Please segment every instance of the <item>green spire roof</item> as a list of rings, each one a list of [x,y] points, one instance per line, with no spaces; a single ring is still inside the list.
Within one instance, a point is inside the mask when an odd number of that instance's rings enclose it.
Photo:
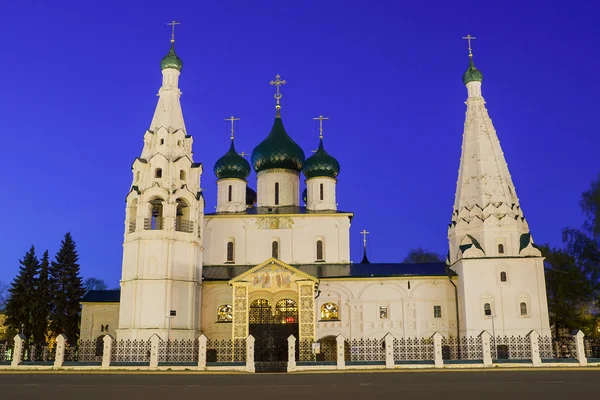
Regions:
[[[229,151],[216,162],[213,170],[218,179],[235,178],[245,180],[250,174],[250,165],[247,160],[236,152],[234,145],[234,141],[232,139]]]
[[[483,78],[483,76],[481,72],[475,67],[472,54],[469,54],[469,66],[467,70],[465,72],[462,77],[463,82],[465,85],[470,82],[474,81],[478,81],[481,82]]]
[[[315,177],[328,177],[335,178],[339,173],[340,169],[340,165],[338,161],[324,150],[323,140],[321,137],[318,150],[310,157],[305,161],[303,168],[303,172],[306,178],[309,179]]]
[[[162,59],[160,65],[162,70],[169,68],[178,69],[176,70],[181,71],[183,65],[182,61],[176,54],[174,48],[174,41],[171,41],[171,47],[169,51]]]
[[[252,152],[251,160],[254,170],[258,172],[269,169],[287,169],[294,170],[299,172],[302,168],[305,158],[304,152],[298,144],[289,136],[285,130],[278,110],[272,129],[267,138],[258,145]]]

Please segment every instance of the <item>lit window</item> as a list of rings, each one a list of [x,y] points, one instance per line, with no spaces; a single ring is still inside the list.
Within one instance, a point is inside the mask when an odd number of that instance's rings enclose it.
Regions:
[[[324,259],[323,250],[323,242],[322,240],[318,240],[316,243],[316,256],[317,261],[321,261]]]
[[[228,202],[231,202],[232,200],[232,185],[229,185],[228,188]]]
[[[320,185],[320,199],[321,201],[324,200],[324,186],[322,182]]]
[[[388,307],[386,306],[380,306],[379,309],[379,315],[380,319],[387,319],[388,317]]]
[[[232,322],[233,318],[233,310],[232,305],[227,304],[225,305],[220,305],[218,309],[217,322]]]
[[[275,199],[274,203],[275,205],[279,205],[279,184],[277,181],[275,184]]]
[[[157,168],[155,171],[155,178],[162,178],[162,170],[161,168]]]
[[[484,315],[486,316],[490,316],[492,315],[491,311],[491,307],[490,303],[485,303],[484,306]]]
[[[502,244],[498,244],[498,253],[500,254],[504,254],[504,245]]]
[[[184,170],[180,170],[180,180],[185,180],[186,178],[186,174]]]
[[[442,316],[441,307],[440,305],[436,305],[433,307],[434,311],[434,318],[441,318]]]
[[[332,303],[326,303],[321,306],[321,320],[338,320],[339,318],[339,314],[338,307],[336,304]]]
[[[504,271],[503,270],[500,274],[500,278],[501,282],[507,282],[507,273]]]
[[[233,263],[234,261],[234,243],[231,241],[230,240],[227,244],[227,249],[226,262],[229,263]]]
[[[528,315],[527,306],[528,305],[524,302],[521,302],[520,305],[520,312],[521,316],[525,316]]]
[[[272,244],[272,257],[275,258],[279,258],[279,242],[277,241],[273,241]]]

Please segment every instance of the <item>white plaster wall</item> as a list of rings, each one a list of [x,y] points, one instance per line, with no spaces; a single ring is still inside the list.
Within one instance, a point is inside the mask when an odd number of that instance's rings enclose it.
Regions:
[[[205,282],[203,289],[202,310],[202,332],[210,339],[230,339],[232,336],[232,323],[221,322],[217,322],[217,315],[218,307],[222,305],[232,304],[232,288],[225,282]]]
[[[115,336],[119,320],[119,302],[112,303],[105,302],[101,303],[82,303],[81,321],[80,330],[80,340],[95,340],[100,336],[108,334]],[[108,325],[108,332],[101,332],[102,325]]]
[[[257,207],[295,206],[299,206],[299,173],[293,170],[277,169],[271,169],[262,171],[257,174]],[[279,204],[275,205],[275,183],[279,183]]]
[[[246,195],[247,181],[240,179],[221,179],[217,181],[217,212],[235,212],[244,211],[246,208]],[[231,201],[229,201],[229,189],[230,185],[232,189],[232,194]]]
[[[318,177],[306,180],[307,192],[307,208],[310,210],[337,210],[336,195],[336,185],[337,181],[335,178],[321,177]],[[320,197],[320,185],[323,184],[323,201]]]
[[[234,240],[234,256],[235,264],[246,265],[256,265],[271,257],[271,245],[273,240],[279,240],[280,256],[281,261],[290,264],[307,264],[316,262],[316,240],[323,240],[325,260],[328,263],[350,263],[349,234],[350,223],[348,214],[332,215],[326,215],[286,216],[276,215],[232,217],[233,216],[214,215],[205,217],[204,238],[204,265],[220,265],[226,262],[226,245],[229,240]]]

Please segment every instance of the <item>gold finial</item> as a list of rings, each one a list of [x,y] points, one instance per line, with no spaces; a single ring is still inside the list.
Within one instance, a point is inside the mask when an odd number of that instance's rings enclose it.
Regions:
[[[280,86],[286,84],[286,80],[280,80],[280,76],[278,73],[276,76],[276,80],[270,82],[271,85],[276,87],[276,95],[275,93],[274,97],[276,100],[276,108],[279,112],[280,107],[281,108],[280,104],[280,100],[282,96],[280,92]]]
[[[363,235],[363,242],[364,248],[366,248],[367,242],[367,234],[371,233],[365,230],[364,230],[359,233]]]
[[[172,35],[171,42],[174,43],[175,41],[174,36],[175,38],[175,25],[179,25],[181,23],[174,20],[169,23],[167,23],[168,26],[172,26]]]
[[[240,118],[236,118],[233,116],[230,117],[225,119],[225,121],[231,121],[231,134],[230,139],[233,140],[234,140],[234,122],[240,120]]]
[[[312,119],[315,120],[319,120],[319,138],[322,139],[323,139],[323,121],[329,119],[328,117],[324,117],[321,115],[318,117]]]
[[[472,57],[472,51],[471,44],[471,40],[475,40],[477,38],[473,36],[472,37],[469,33],[468,35],[462,38],[463,39],[468,41],[468,44],[469,56]]]

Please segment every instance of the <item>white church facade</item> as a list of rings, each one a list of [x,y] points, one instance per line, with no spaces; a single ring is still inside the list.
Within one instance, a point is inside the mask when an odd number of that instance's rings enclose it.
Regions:
[[[230,148],[213,167],[217,180],[217,212],[206,213],[200,181],[204,166],[194,161],[192,152],[193,138],[185,126],[180,101],[179,79],[183,65],[172,44],[169,53],[161,60],[162,79],[158,102],[150,127],[145,133],[141,155],[132,163],[132,184],[126,199],[122,273],[120,291],[90,291],[82,301],[81,339],[94,340],[108,333],[119,339],[147,339],[156,334],[164,339],[195,339],[202,333],[213,339],[244,339],[250,334],[255,337],[257,352],[261,345],[293,335],[300,340],[317,341],[343,334],[347,338],[380,338],[390,333],[397,338],[431,337],[436,331],[447,337],[476,336],[485,330],[501,335],[525,335],[534,330],[541,335],[550,335],[542,253],[535,247],[494,128],[481,93],[482,76],[469,53],[469,67],[462,77],[467,89],[466,116],[455,201],[448,230],[449,251],[446,263],[407,264],[397,263],[370,263],[365,255],[360,263],[351,262],[349,232],[354,213],[337,209],[336,185],[341,164],[325,150],[322,128],[318,150],[308,158],[284,127],[281,107],[280,78],[275,79],[277,105],[271,132],[254,149],[250,162],[235,151],[233,125]],[[252,168],[257,173],[256,191],[250,189],[248,179]]]

